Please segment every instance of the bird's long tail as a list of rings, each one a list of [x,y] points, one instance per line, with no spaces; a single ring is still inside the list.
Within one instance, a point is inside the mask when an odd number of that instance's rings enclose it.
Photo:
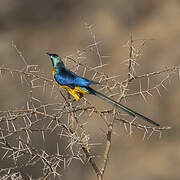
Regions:
[[[95,95],[108,103],[113,105],[123,110],[129,114],[134,117],[138,117],[154,125],[159,126],[160,126],[159,124],[148,118],[143,115],[138,113],[123,105],[117,102],[101,93],[95,90],[90,87],[87,88],[90,93],[94,95]]]

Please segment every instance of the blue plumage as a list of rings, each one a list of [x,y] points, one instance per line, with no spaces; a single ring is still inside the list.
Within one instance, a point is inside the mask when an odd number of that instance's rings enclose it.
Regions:
[[[54,77],[57,82],[61,85],[66,85],[72,88],[73,88],[77,86],[82,87],[87,87],[92,84],[97,84],[96,82],[89,80],[85,78],[79,76],[64,67],[60,67],[56,69],[56,72]]]
[[[161,126],[159,124],[141,114],[140,114],[125,106],[117,102],[101,93],[89,87],[92,84],[98,84],[98,83],[79,76],[74,73],[65,67],[64,63],[63,62],[60,57],[56,54],[51,54],[47,53],[51,58],[51,59],[53,66],[53,77],[60,86],[68,91],[77,101],[85,94],[92,94],[115,106],[123,110],[129,114],[134,117],[139,117],[150,123],[151,123],[157,126]]]

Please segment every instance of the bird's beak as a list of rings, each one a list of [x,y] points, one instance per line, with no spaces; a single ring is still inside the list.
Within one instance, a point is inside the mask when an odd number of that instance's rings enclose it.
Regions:
[[[45,53],[50,56],[52,55],[49,53]]]

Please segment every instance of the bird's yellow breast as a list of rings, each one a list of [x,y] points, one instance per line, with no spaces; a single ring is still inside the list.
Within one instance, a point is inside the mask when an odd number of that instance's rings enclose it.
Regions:
[[[77,86],[72,89],[72,88],[67,85],[61,85],[56,81],[54,77],[56,72],[56,68],[54,68],[52,72],[53,79],[55,80],[59,87],[60,86],[62,88],[66,89],[75,99],[77,101],[81,99],[79,98],[82,98],[84,94],[89,94],[89,92],[83,89],[80,89],[82,88]]]
[[[54,77],[56,72],[56,68],[53,68],[52,73],[53,78],[55,81]]]

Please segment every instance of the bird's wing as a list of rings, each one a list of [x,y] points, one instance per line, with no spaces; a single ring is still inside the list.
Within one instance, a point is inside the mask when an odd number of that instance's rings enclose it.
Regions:
[[[61,69],[58,70],[60,71],[57,71],[54,77],[57,82],[61,85],[66,85],[71,87],[72,88],[77,87],[75,86],[82,87],[87,87],[91,84],[96,84],[96,82],[89,80],[85,78],[79,76],[69,70],[65,68],[61,68]]]

